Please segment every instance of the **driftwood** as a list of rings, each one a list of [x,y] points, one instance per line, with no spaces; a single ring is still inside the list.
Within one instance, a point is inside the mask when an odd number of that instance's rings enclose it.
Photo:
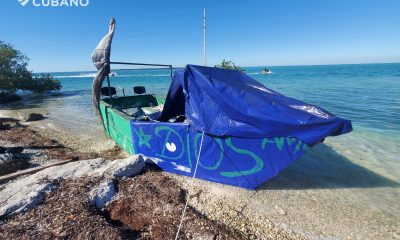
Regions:
[[[8,181],[23,175],[36,173],[50,167],[55,166],[63,165],[76,160],[77,159],[72,159],[68,160],[62,161],[52,164],[51,164],[44,166],[37,167],[24,170],[2,176],[0,176],[0,182]]]

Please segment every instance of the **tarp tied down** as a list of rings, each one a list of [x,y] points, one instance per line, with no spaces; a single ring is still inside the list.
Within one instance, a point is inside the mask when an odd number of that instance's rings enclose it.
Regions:
[[[310,145],[317,144],[328,136],[335,136],[353,131],[351,121],[340,118],[319,107],[288,97],[267,88],[263,85],[240,71],[192,65],[187,65],[183,71],[176,71],[162,113],[159,118],[161,122],[180,115],[185,115],[193,127],[208,134],[216,136],[231,136],[247,138],[286,137],[295,137]]]

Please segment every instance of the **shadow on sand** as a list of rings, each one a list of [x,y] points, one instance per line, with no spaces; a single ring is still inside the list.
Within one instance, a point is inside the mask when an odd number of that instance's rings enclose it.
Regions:
[[[400,183],[396,182],[354,163],[347,158],[341,155],[325,144],[320,144],[307,150],[304,156],[291,165],[277,176],[258,187],[257,190],[299,189],[327,189],[350,188],[364,188],[387,187],[399,187]]]

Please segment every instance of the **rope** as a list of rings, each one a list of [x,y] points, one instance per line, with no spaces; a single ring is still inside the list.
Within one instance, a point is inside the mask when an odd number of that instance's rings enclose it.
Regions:
[[[197,171],[199,161],[201,153],[203,141],[204,136],[204,132],[202,132],[202,136],[200,144],[199,152],[196,163],[193,175],[191,181],[190,188],[188,189],[190,190],[191,187],[193,187],[194,178],[195,178]],[[183,211],[182,214],[180,222],[177,233],[176,232],[175,240],[177,240],[181,229],[184,218],[188,204],[190,198],[190,194],[189,193],[186,200],[185,206]],[[188,194],[189,192],[188,190]]]

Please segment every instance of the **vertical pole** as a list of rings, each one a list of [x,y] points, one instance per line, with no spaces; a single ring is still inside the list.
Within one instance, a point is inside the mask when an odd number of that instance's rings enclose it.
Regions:
[[[170,68],[170,78],[172,81],[172,65],[168,68]]]
[[[111,88],[110,81],[108,73],[107,76],[108,89],[110,101],[111,108],[113,106],[112,101]]]
[[[206,66],[206,8],[204,8],[204,12],[203,19],[204,20],[203,27],[203,43],[204,57],[203,55],[204,59],[204,66]]]

